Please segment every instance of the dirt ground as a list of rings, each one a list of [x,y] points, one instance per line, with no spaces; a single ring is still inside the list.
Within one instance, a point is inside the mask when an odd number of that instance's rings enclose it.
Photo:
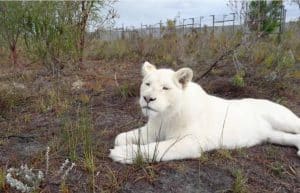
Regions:
[[[60,142],[63,122],[60,112],[61,107],[57,107],[39,111],[35,107],[42,95],[57,85],[64,85],[64,89],[59,91],[64,98],[74,101],[70,103],[68,112],[72,119],[76,119],[75,111],[78,104],[77,100],[82,94],[89,97],[88,104],[92,117],[93,130],[92,139],[94,155],[95,168],[93,184],[96,192],[108,192],[157,193],[174,192],[178,193],[197,192],[201,193],[222,192],[276,192],[281,193],[300,192],[300,159],[296,155],[296,148],[265,144],[245,149],[212,151],[204,154],[200,159],[164,162],[139,166],[124,165],[112,162],[108,157],[109,149],[113,147],[113,140],[118,133],[135,128],[145,123],[138,105],[139,85],[141,80],[140,71],[140,64],[131,62],[119,64],[115,62],[109,63],[98,61],[88,61],[81,70],[73,71],[67,69],[58,77],[59,81],[44,69],[40,68],[27,67],[23,70],[18,72],[8,68],[2,70],[0,77],[1,86],[7,85],[20,90],[24,97],[15,107],[5,111],[5,101],[0,101],[1,112],[0,123],[0,166],[4,170],[27,163],[32,168],[45,170],[45,155],[46,147],[50,145],[49,163],[50,172],[52,176],[69,154]],[[294,94],[286,89],[275,89],[274,85],[263,86],[254,81],[241,88],[232,86],[230,79],[226,74],[212,74],[199,82],[209,93],[228,98],[254,97],[271,99],[284,104],[300,115],[300,96]],[[78,151],[79,158],[74,169],[70,173],[66,182],[67,189],[62,190],[61,185],[55,177],[49,179],[42,184],[39,191],[44,192],[92,192],[90,175],[83,163],[83,153],[79,146]],[[79,79],[83,81],[83,87],[78,89],[71,89],[72,83]],[[4,192],[15,192],[6,184],[2,190]],[[17,87],[16,83],[22,84],[26,88]],[[298,81],[293,84],[300,85]]]

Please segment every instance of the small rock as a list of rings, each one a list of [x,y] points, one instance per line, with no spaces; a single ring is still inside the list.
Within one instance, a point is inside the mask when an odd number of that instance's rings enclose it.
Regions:
[[[13,85],[15,89],[22,89],[20,90],[26,89],[26,86],[24,84],[20,83],[13,82]]]
[[[72,83],[72,88],[70,89],[74,90],[78,90],[82,88],[84,84],[84,82],[80,80],[78,80]]]
[[[8,85],[10,84],[2,83],[0,81],[0,91],[4,90],[8,90],[10,86]]]

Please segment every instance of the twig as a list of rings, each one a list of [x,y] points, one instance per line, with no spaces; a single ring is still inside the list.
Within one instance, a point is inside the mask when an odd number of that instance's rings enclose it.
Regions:
[[[226,121],[228,114],[228,112],[230,104],[227,105],[225,116],[224,119],[222,126],[221,134],[220,139],[220,143],[222,149],[223,147],[223,139],[225,138],[223,138],[225,126]]]
[[[115,72],[114,76],[115,84],[117,87],[118,88],[120,88],[120,86],[117,79],[117,73]]]
[[[0,139],[6,139],[15,138],[24,139],[22,140],[27,139],[33,139],[37,136],[24,136],[14,135],[11,135],[7,136],[0,136]]]
[[[179,135],[174,142],[164,151],[159,161],[161,162],[163,158],[170,149],[178,142],[182,140],[186,137],[190,135],[185,135],[181,137]]]

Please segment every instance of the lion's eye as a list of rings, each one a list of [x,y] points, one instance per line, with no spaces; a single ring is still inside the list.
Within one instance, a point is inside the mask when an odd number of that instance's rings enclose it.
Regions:
[[[171,88],[166,87],[161,88],[164,90],[169,90]]]
[[[150,86],[150,83],[146,83],[147,86]]]

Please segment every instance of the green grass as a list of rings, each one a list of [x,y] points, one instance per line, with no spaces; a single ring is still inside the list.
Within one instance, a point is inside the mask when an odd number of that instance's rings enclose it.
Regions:
[[[65,181],[62,181],[59,187],[59,191],[62,193],[70,193],[69,187],[68,186]]]
[[[244,81],[245,72],[243,71],[239,72],[237,72],[233,77],[233,81],[232,79],[233,85],[234,85],[238,87],[244,87],[245,85],[245,79]]]
[[[199,158],[199,162],[201,163],[205,163],[209,161],[209,153],[207,152],[202,152],[200,157]]]
[[[5,170],[1,167],[0,168],[0,191],[4,191],[6,182],[6,174]]]
[[[134,85],[128,83],[124,83],[120,85],[119,85],[117,89],[117,95],[124,99],[126,99],[130,97],[137,96],[138,94],[138,87]]]
[[[137,168],[142,168],[146,166],[148,164],[141,152],[140,147],[138,147],[138,151],[134,153],[136,153],[136,155],[133,161],[134,166],[139,167]]]
[[[78,158],[77,148],[79,144],[80,140],[80,137],[78,128],[75,122],[75,125],[72,120],[66,114],[66,117],[63,117],[62,136],[62,142],[61,140],[62,146],[66,145],[69,156],[69,157],[72,161],[76,161]]]
[[[62,114],[66,111],[67,111],[70,105],[70,99],[69,99],[62,94],[63,92],[62,90],[52,89],[51,88],[48,92],[47,90],[45,94],[38,97],[35,105],[38,112],[45,113],[50,111],[54,111],[58,116]]]
[[[285,171],[284,165],[281,163],[277,161],[274,162],[268,165],[268,167],[275,176],[282,177]]]
[[[234,156],[233,158],[232,153],[230,150],[226,149],[218,149],[217,151],[216,149],[216,154],[218,158],[223,159],[234,160]]]
[[[233,172],[233,175],[235,179],[231,189],[233,193],[247,193],[249,192],[247,186],[247,179],[242,170],[240,169],[238,169]]]
[[[73,161],[78,161],[80,157],[80,152],[78,152],[81,148],[83,151],[83,164],[89,175],[88,179],[88,183],[90,187],[90,192],[95,192],[95,161],[93,147],[92,134],[93,130],[93,126],[90,113],[86,102],[83,106],[78,106],[76,114],[76,120],[72,120],[71,118],[66,115],[66,117],[63,117],[62,138],[62,145],[66,144],[69,155],[69,158]]]

